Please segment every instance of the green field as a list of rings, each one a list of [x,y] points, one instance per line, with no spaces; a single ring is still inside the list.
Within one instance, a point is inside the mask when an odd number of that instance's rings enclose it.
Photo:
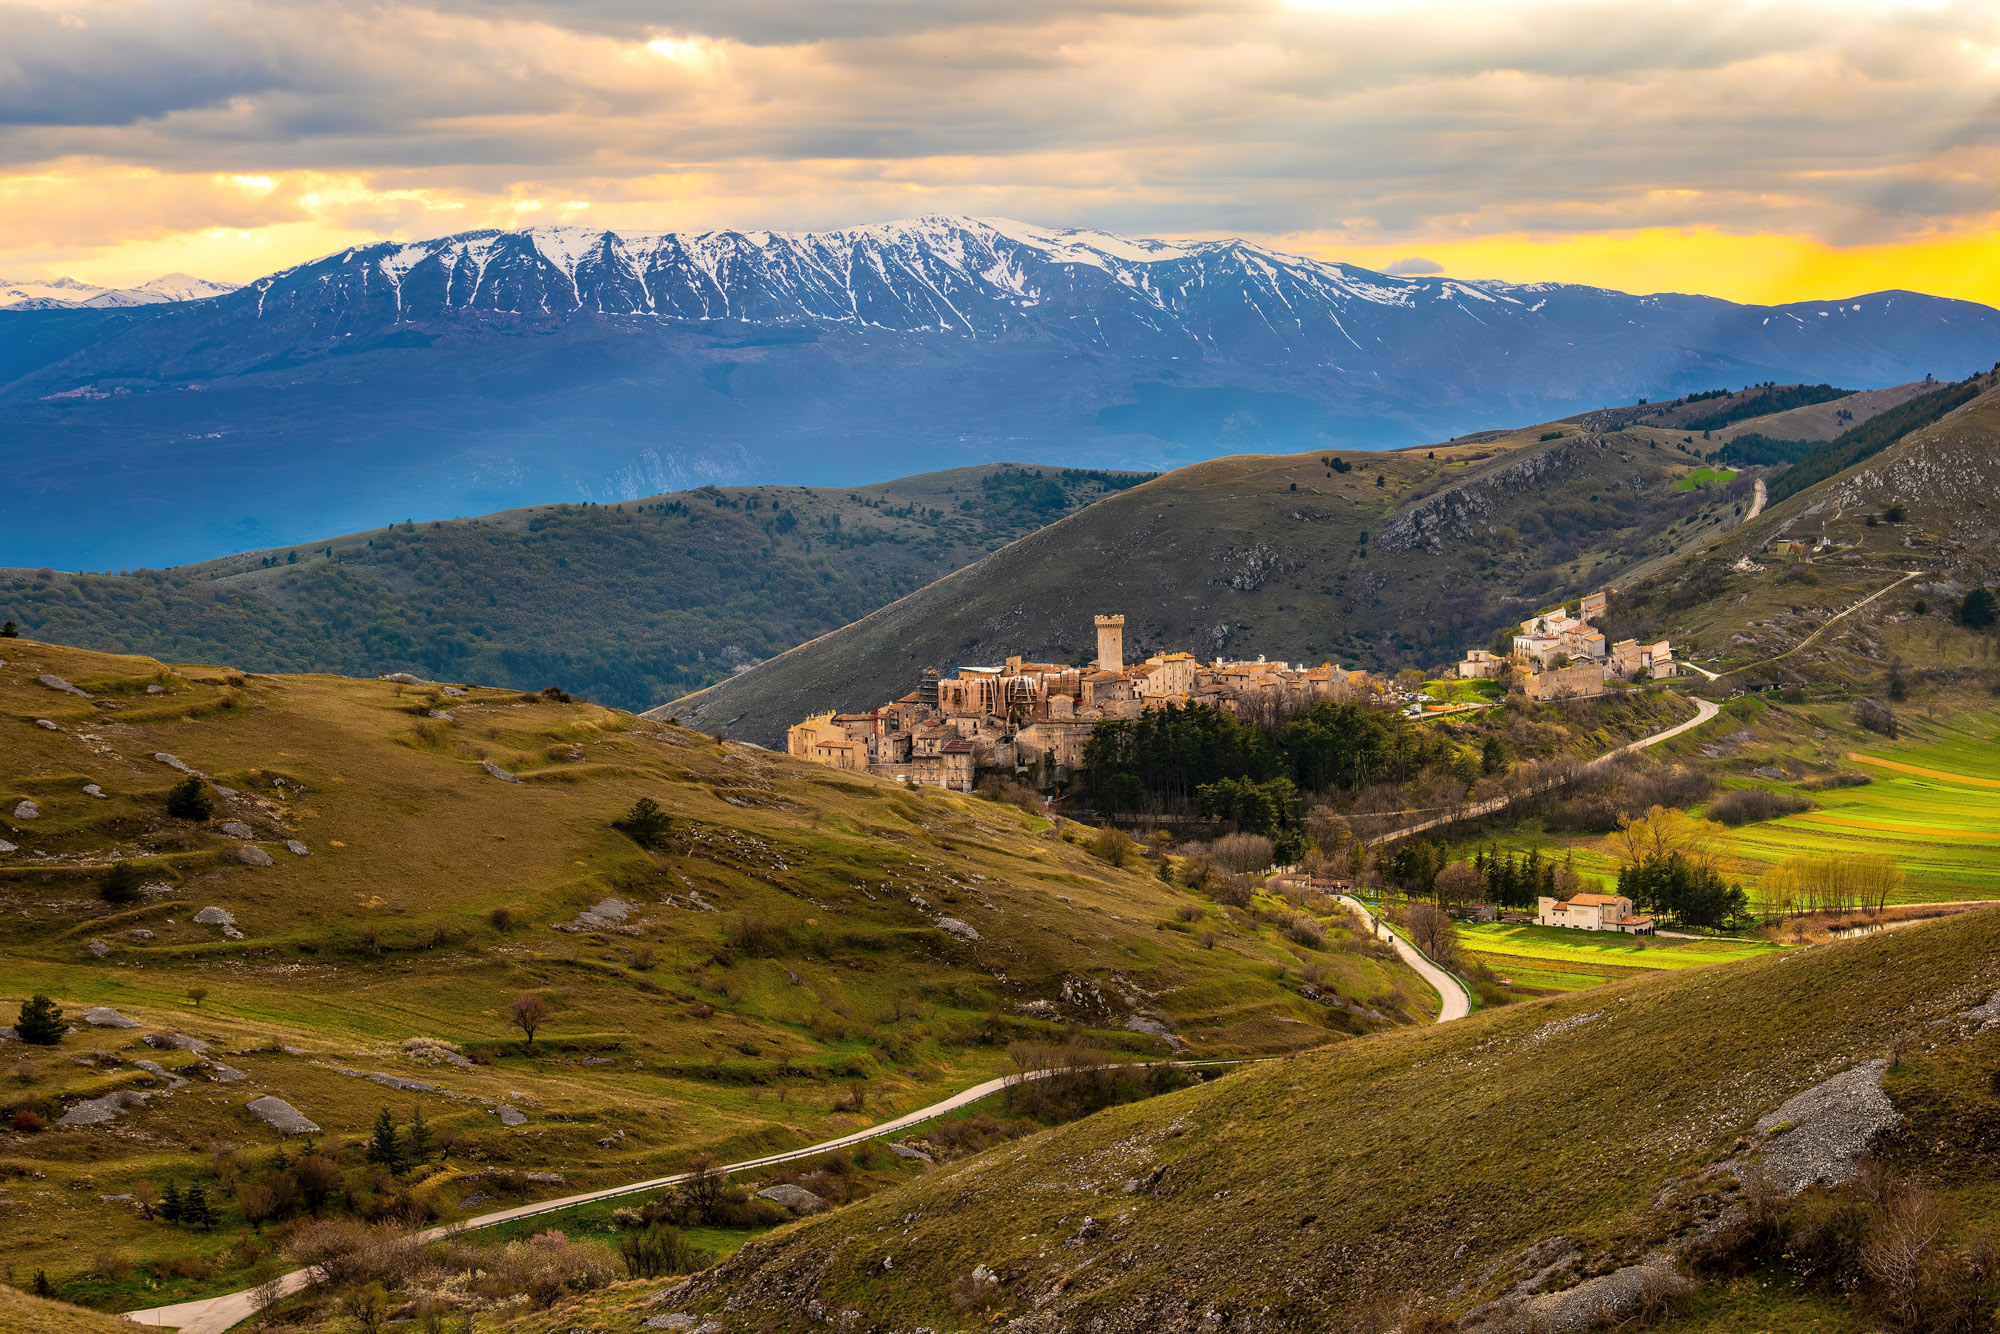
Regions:
[[[1897,743],[1876,736],[1839,745],[1841,770],[1870,776],[1868,785],[1802,793],[1817,803],[1820,809],[1732,830],[1727,849],[1746,885],[1768,865],[1798,853],[1868,853],[1894,856],[1907,878],[1901,901],[1955,900],[2000,898],[2000,786],[1984,786],[1975,780],[2000,783],[2000,714],[1989,711],[1942,710]],[[1845,758],[1851,753],[1928,770],[1951,777],[1913,774]]]
[[[1731,469],[1704,468],[1695,470],[1675,484],[1676,491],[1690,491],[1714,483],[1731,481],[1736,475],[1736,471]]]
[[[1483,965],[1492,975],[1492,982],[1518,998],[1586,990],[1613,982],[1706,965],[1755,958],[1772,952],[1775,946],[1759,941],[1681,939],[1674,937],[1642,937],[1498,923],[1460,926],[1457,933],[1469,965]]]

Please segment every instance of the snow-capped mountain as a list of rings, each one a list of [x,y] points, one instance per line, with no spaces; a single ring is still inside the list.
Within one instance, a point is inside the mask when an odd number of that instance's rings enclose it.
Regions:
[[[568,227],[479,232],[348,249],[210,298],[95,312],[98,325],[66,316],[59,336],[30,313],[0,314],[0,456],[27,453],[14,475],[45,486],[26,526],[0,533],[0,563],[158,563],[427,514],[468,513],[557,498],[607,500],[711,482],[845,483],[1002,458],[1083,466],[1163,467],[1229,452],[1389,447],[1727,384],[1829,380],[1858,388],[1962,374],[2000,361],[2000,311],[1901,291],[1768,308],[1675,294],[1636,296],[1593,287],[1393,276],[1235,240],[1152,240],[996,219],[930,217],[831,231],[618,232]]]
[[[219,283],[176,272],[130,288],[108,288],[65,277],[46,280],[0,280],[0,309],[31,310],[84,308],[105,309],[208,299],[237,290],[237,284]]]

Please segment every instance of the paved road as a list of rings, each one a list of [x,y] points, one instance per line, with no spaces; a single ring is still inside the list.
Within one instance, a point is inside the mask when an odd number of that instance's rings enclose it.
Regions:
[[[1437,1022],[1442,1023],[1467,1017],[1470,1011],[1469,998],[1461,983],[1448,972],[1440,968],[1373,914],[1371,910],[1353,896],[1343,894],[1336,897],[1360,915],[1371,927],[1377,936],[1392,943],[1400,957],[1432,986],[1440,998],[1440,1011]]]
[[[1513,793],[1470,804],[1447,813],[1367,839],[1367,846],[1374,846],[1471,819],[1478,819],[1505,809],[1512,802],[1556,786],[1553,781],[1522,792]],[[1720,712],[1720,706],[1700,697],[1689,696],[1698,711],[1694,718],[1615,749],[1589,762],[1590,768],[1606,763],[1619,755],[1645,748],[1679,735],[1712,719]]]
[[[1044,1071],[987,1080],[937,1102],[884,1123],[816,1144],[723,1166],[724,1174],[756,1170],[889,1136],[999,1093],[1018,1079],[1042,1078]],[[221,1334],[252,1315],[271,1296],[260,1289],[248,1289],[225,1295],[126,1313],[125,1319],[141,1325],[178,1328],[185,1334]],[[488,1227],[631,1194],[662,1190],[689,1180],[692,1173],[681,1173],[524,1205],[429,1229],[416,1235],[423,1240],[432,1240],[463,1230]],[[291,1295],[307,1285],[307,1270],[296,1270],[279,1277],[277,1296]],[[1248,1061],[1177,1061],[1172,1064],[1191,1067],[1244,1064]]]

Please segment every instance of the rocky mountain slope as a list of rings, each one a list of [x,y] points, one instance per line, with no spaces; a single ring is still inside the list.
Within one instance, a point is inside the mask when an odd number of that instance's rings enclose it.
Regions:
[[[1143,476],[997,465],[922,476],[854,489],[711,488],[607,506],[542,506],[466,520],[393,527],[173,569],[115,576],[0,569],[0,620],[13,620],[30,636],[89,648],[231,664],[244,670],[450,675],[534,690],[550,684],[620,707],[644,708],[701,686],[853,620]]]
[[[1951,621],[1966,590],[2000,583],[2000,507],[1993,495],[2000,478],[2000,375],[1989,375],[1979,396],[1928,427],[1915,430],[1868,459],[1771,506],[1754,521],[1720,535],[1633,582],[1621,604],[1632,628],[1693,636],[1722,655],[1720,664],[1769,681],[1856,680],[1878,678],[1892,655],[1883,647],[1890,631],[1901,652],[1946,672],[1990,672],[1993,662],[1986,638],[1955,629]],[[1807,549],[1793,554],[1771,548],[1789,538]]]
[[[1859,388],[1969,371],[2000,358],[2000,314],[1984,307],[1895,292],[1777,308],[1569,286],[1394,277],[1233,241],[1175,243],[964,217],[924,219],[823,233],[620,234],[554,227],[361,247],[274,275],[215,300],[123,311],[0,314],[0,445],[28,511],[0,537],[0,562],[92,568],[160,564],[373,526],[555,500],[618,500],[707,482],[837,484],[1000,459],[1153,468],[1241,450],[1400,445],[1647,396],[1662,398],[1723,382],[1829,378]]]
[[[1079,663],[1094,653],[1093,614],[1124,613],[1128,659],[1159,650],[1386,668],[1447,663],[1545,602],[1617,580],[1621,571],[1738,521],[1746,502],[1724,486],[1676,489],[1701,463],[1697,455],[1637,432],[1554,424],[1419,451],[1339,456],[1347,472],[1331,469],[1332,454],[1233,457],[1182,469],[1101,501],[871,615],[657,711],[765,744],[779,744],[786,726],[813,710],[864,708],[913,690],[924,668],[997,662],[1009,654]]]

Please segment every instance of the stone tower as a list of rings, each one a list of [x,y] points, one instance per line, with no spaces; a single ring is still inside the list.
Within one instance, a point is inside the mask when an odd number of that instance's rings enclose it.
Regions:
[[[1100,615],[1095,617],[1098,650],[1096,667],[1106,671],[1123,671],[1123,652],[1122,637],[1125,618],[1121,615]]]

